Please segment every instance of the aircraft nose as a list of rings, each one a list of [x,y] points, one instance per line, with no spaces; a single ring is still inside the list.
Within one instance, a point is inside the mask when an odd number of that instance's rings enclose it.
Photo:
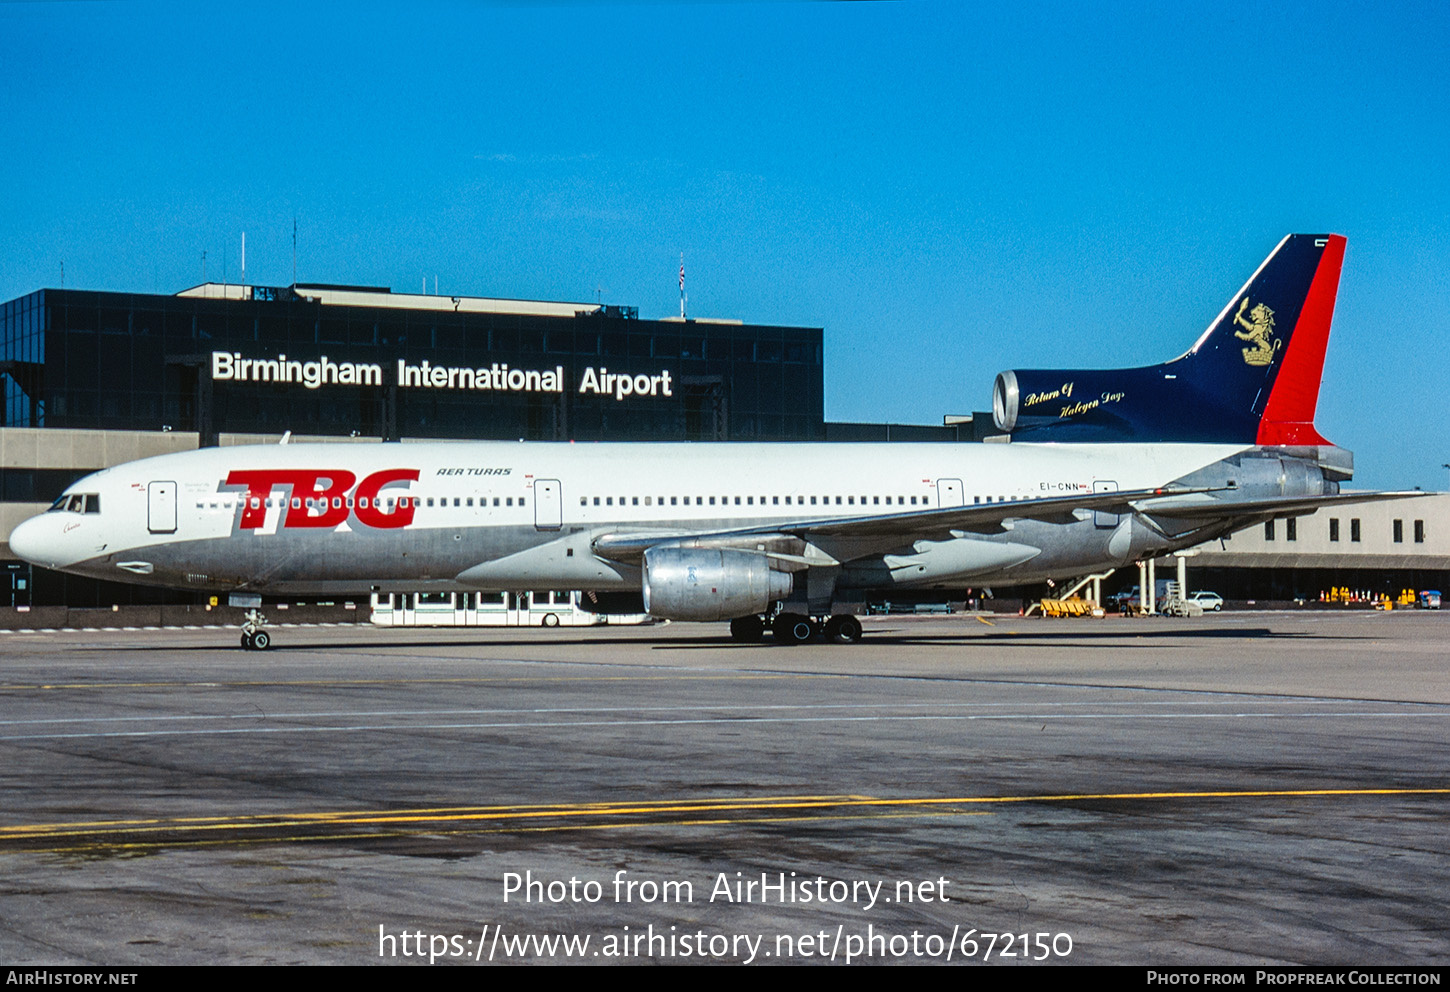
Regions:
[[[43,515],[22,522],[11,532],[8,543],[12,552],[18,557],[33,564],[49,567],[63,567],[71,556],[63,547],[61,529],[56,521]]]

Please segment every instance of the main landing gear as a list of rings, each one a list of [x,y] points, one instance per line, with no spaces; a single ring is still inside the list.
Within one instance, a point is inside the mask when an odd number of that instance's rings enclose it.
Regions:
[[[863,635],[862,625],[856,617],[848,614],[835,615],[823,620],[793,613],[779,613],[770,621],[769,627],[776,642],[785,645],[802,644],[822,635],[829,644],[853,644],[859,642]],[[752,615],[731,620],[731,636],[736,642],[757,643],[762,640],[767,624],[762,616]]]
[[[251,609],[245,615],[245,620],[241,628],[241,645],[244,649],[263,651],[269,649],[271,645],[271,638],[270,633],[263,629],[266,623],[265,618],[259,609]]]

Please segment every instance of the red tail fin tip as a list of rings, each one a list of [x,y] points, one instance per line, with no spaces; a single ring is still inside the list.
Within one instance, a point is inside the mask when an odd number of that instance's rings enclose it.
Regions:
[[[1256,440],[1262,445],[1325,445],[1331,444],[1316,431],[1314,419],[1346,242],[1344,236],[1330,235],[1264,409]]]

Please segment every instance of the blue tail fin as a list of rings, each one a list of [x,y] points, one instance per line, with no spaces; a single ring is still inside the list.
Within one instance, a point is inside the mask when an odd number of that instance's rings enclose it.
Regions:
[[[1313,427],[1314,415],[1345,244],[1342,236],[1299,234],[1286,236],[1186,354],[1160,365],[1130,369],[1010,371],[999,374],[994,389],[994,415],[998,428],[1023,441],[1179,441],[1306,445],[1328,444]]]

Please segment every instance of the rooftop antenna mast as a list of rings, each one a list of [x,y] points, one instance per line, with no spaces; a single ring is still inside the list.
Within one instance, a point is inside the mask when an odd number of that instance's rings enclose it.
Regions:
[[[292,270],[292,284],[295,286],[297,282],[297,217],[294,211],[294,219],[292,243]]]
[[[246,285],[246,263],[245,250],[246,246],[245,231],[243,231],[241,237],[241,284]]]
[[[685,278],[684,257],[682,252],[680,258],[679,280],[680,300],[680,316],[681,320],[686,320],[686,305]]]

